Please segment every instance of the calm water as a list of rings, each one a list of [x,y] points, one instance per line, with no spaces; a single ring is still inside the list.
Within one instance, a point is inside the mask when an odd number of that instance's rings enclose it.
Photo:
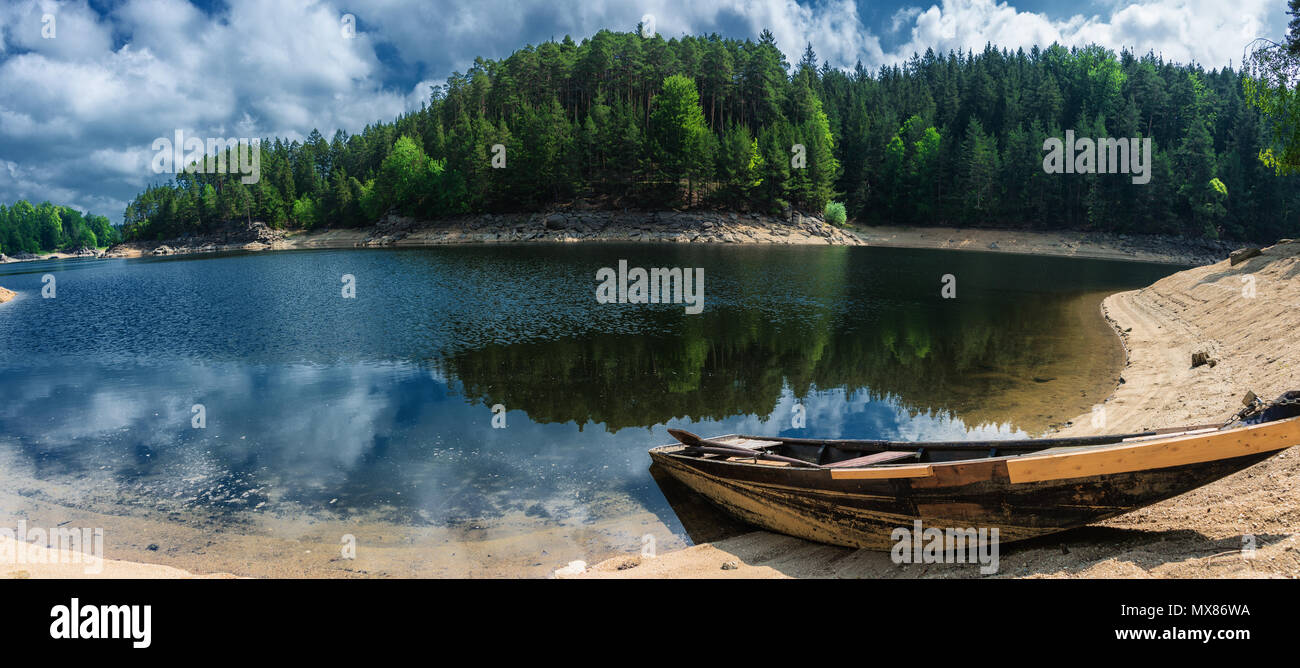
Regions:
[[[646,448],[669,441],[666,425],[706,434],[745,433],[914,439],[1025,436],[1084,412],[1111,391],[1122,357],[1095,309],[1102,293],[1149,284],[1176,267],[975,253],[863,248],[788,248],[645,245],[526,245],[405,250],[347,250],[128,260],[23,263],[0,267],[0,284],[21,294],[0,316],[0,517],[107,527],[108,555],[250,574],[543,574],[573,558],[593,559],[639,548],[648,533],[662,550],[691,540],[649,472]],[[595,302],[595,272],[623,259],[633,266],[704,267],[705,313],[687,316],[681,305],[606,305]],[[358,560],[337,560],[341,534],[358,537]],[[957,299],[939,297],[944,274],[956,276]],[[356,276],[356,299],[341,298],[343,274]],[[56,277],[57,298],[40,297],[44,274]],[[505,406],[506,428],[491,426],[495,404]],[[202,405],[207,428],[193,429],[194,405]],[[806,411],[806,428],[791,427],[797,404]]]

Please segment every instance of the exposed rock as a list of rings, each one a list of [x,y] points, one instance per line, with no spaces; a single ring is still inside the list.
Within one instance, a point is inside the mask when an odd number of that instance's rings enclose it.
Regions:
[[[554,577],[559,578],[570,577],[583,574],[587,569],[587,565],[584,561],[578,560],[569,562],[567,566],[554,570]]]
[[[1251,258],[1262,255],[1261,249],[1257,247],[1245,247],[1231,252],[1229,256],[1230,266],[1234,266]]]

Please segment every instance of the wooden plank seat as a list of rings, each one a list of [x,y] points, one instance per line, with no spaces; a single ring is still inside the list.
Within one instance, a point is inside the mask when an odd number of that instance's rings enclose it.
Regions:
[[[857,467],[884,464],[906,459],[914,458],[916,453],[909,451],[886,451],[823,465],[828,468],[834,468]]]

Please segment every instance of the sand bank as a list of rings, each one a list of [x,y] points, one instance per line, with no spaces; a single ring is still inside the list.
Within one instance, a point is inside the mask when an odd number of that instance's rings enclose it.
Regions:
[[[1065,231],[1045,231],[935,227],[901,227],[882,226],[855,228],[854,234],[870,246],[887,247],[946,249],[1069,257],[1139,261],[1192,266],[1217,262],[1242,244],[1209,240],[1197,240],[1155,235],[1134,235]]]
[[[1075,418],[1061,434],[1071,436],[1226,420],[1240,408],[1240,398],[1248,389],[1269,400],[1288,389],[1300,389],[1300,243],[1290,242],[1265,249],[1263,254],[1233,267],[1226,261],[1180,272],[1143,289],[1114,295],[1103,301],[1103,309],[1129,350],[1122,383],[1105,404],[1108,425],[1093,429],[1089,413]],[[1300,577],[1300,504],[1293,493],[1300,480],[1300,452],[1293,448],[1261,464],[1184,495],[1093,526],[1003,548],[999,577]],[[765,532],[755,532],[646,559],[636,556],[606,560],[590,568],[582,577],[980,577],[977,568],[964,565],[894,565],[887,554],[826,546]],[[1255,557],[1246,559],[1241,550],[1244,534],[1256,537]],[[1191,368],[1191,354],[1206,351],[1217,363]]]
[[[17,296],[17,293],[2,287],[0,287],[0,304],[2,304],[12,300]]]
[[[197,576],[187,571],[169,566],[95,558],[86,553],[75,553],[71,550],[30,543],[20,543],[12,537],[0,535],[0,554],[14,557],[0,562],[0,578],[21,579],[31,578],[50,579],[75,579],[86,578],[129,579],[228,578],[233,576],[222,574]]]

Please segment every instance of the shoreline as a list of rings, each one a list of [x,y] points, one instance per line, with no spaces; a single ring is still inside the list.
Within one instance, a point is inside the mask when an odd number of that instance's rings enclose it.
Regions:
[[[1144,262],[1190,266],[1209,264],[1225,259],[1231,251],[1249,244],[1209,240],[1195,240],[1164,236],[1030,230],[939,227],[905,227],[881,226],[854,230],[856,236],[872,247],[913,248],[1034,255],[1048,257],[1063,257]]]
[[[1102,302],[1101,311],[1124,348],[1123,382],[1104,401],[1118,412],[1109,430],[1166,426],[1231,415],[1241,394],[1232,387],[1197,387],[1203,401],[1191,405],[1176,391],[1203,376],[1223,386],[1261,353],[1252,349],[1234,355],[1229,344],[1242,346],[1250,335],[1254,321],[1275,320],[1263,341],[1276,341],[1276,356],[1263,361],[1276,372],[1250,387],[1266,400],[1283,391],[1299,363],[1285,353],[1300,350],[1300,317],[1275,307],[1288,303],[1300,307],[1300,242],[1266,248],[1263,255],[1231,269],[1226,261],[1180,272],[1140,290],[1113,294]],[[1300,545],[1294,532],[1300,525],[1300,510],[1283,496],[1300,477],[1300,456],[1288,450],[1277,457],[1227,479],[1154,506],[1086,528],[1005,549],[1004,571],[993,577],[1156,577],[1295,576],[1300,573]],[[956,565],[896,567],[884,553],[864,553],[758,531],[644,558],[631,554],[604,559],[578,577],[978,577]],[[143,561],[106,560],[104,572],[93,577],[233,577],[225,573],[199,574],[207,569],[188,564],[189,570]],[[1241,312],[1234,300],[1241,274],[1256,274],[1261,298],[1249,304],[1251,312],[1235,318],[1223,318],[1224,310]],[[1267,534],[1254,561],[1221,558],[1240,547],[1240,532],[1247,530]],[[0,577],[85,577],[78,573],[22,567],[6,568]],[[1184,358],[1192,348],[1205,348],[1219,363],[1186,371]],[[1061,435],[1085,435],[1090,431],[1087,413],[1069,422]],[[312,242],[343,243],[334,230],[306,236]],[[1261,476],[1270,484],[1243,495],[1241,488]],[[1237,521],[1204,518],[1217,512],[1222,515],[1240,511]],[[1210,342],[1193,320],[1209,322]],[[719,570],[729,560],[739,565],[735,570]],[[1019,244],[1003,252],[1024,252]],[[1188,300],[1190,292],[1204,298]]]
[[[237,577],[226,573],[196,574],[189,571],[167,565],[99,558],[67,548],[53,548],[37,543],[21,543],[14,537],[0,535],[0,554],[11,555],[14,559],[8,563],[0,563],[0,578],[21,579],[232,579]]]
[[[1227,260],[1179,272],[1142,289],[1113,294],[1103,301],[1102,314],[1120,338],[1126,357],[1121,383],[1104,402],[1108,425],[1094,429],[1090,413],[1075,417],[1056,435],[1079,436],[1227,420],[1240,408],[1240,399],[1248,389],[1268,401],[1294,386],[1300,366],[1300,242],[1288,241],[1263,249],[1263,254],[1233,267]],[[998,578],[1115,578],[1300,577],[1300,504],[1290,497],[1300,477],[1300,453],[1293,447],[1246,470],[1165,501],[1093,525],[1005,547]],[[575,577],[592,578],[942,578],[983,576],[965,564],[894,565],[886,553],[821,545],[756,529],[749,533],[648,558],[631,555],[602,561]],[[1190,358],[1194,352],[1207,352],[1217,363],[1192,368]],[[1246,534],[1257,541],[1254,558],[1245,558],[1241,548]],[[1250,281],[1256,294],[1247,298],[1242,287]]]
[[[445,245],[506,243],[579,243],[602,242],[809,245],[854,245],[893,248],[952,250],[1144,262],[1193,266],[1217,262],[1243,243],[1160,236],[1006,229],[886,226],[837,228],[817,217],[791,212],[788,218],[730,212],[649,212],[563,211],[547,213],[467,216],[431,221],[389,215],[374,226],[363,228],[309,230],[277,230],[258,222],[236,224],[219,234],[168,240],[122,242],[104,250],[49,254],[22,258],[2,258],[0,262],[24,262],[57,259],[107,259],[186,255],[225,252],[253,252],[318,249],[431,247]]]

